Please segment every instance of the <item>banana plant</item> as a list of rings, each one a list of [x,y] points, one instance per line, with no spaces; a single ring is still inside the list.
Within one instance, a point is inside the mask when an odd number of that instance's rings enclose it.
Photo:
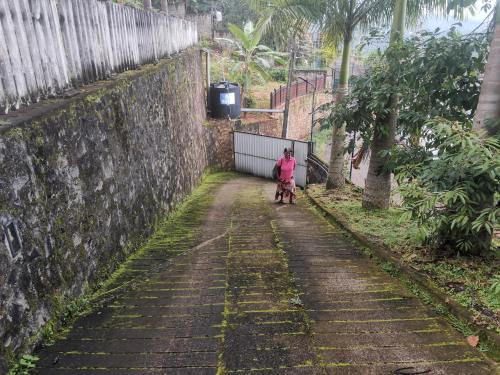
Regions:
[[[252,22],[248,22],[243,29],[234,24],[229,24],[228,29],[232,35],[232,39],[224,38],[218,38],[218,40],[224,41],[234,46],[234,51],[231,53],[235,63],[230,72],[242,81],[242,102],[245,103],[245,99],[249,97],[252,83],[254,77],[259,76],[266,81],[270,79],[269,69],[275,64],[282,65],[286,65],[285,57],[286,53],[277,52],[265,45],[261,44],[262,34],[260,28],[255,28]]]

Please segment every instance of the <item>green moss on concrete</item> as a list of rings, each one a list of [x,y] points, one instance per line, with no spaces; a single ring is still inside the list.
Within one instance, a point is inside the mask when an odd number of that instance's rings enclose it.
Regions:
[[[430,250],[424,247],[417,239],[417,228],[415,223],[403,218],[403,211],[395,207],[385,210],[368,210],[361,207],[362,190],[352,185],[347,185],[343,191],[326,191],[323,185],[311,185],[308,189],[308,194],[314,198],[324,207],[348,223],[353,230],[368,237],[375,242],[389,247],[395,256],[399,257],[402,261],[431,276],[439,288],[457,302],[491,325],[490,329],[496,330],[500,334],[500,327],[494,324],[488,316],[483,315],[483,310],[496,311],[500,306],[499,298],[494,298],[491,292],[491,281],[500,264],[498,259],[485,259],[469,257],[452,257],[440,259],[433,259]]]
[[[233,361],[231,355],[243,356],[245,350],[272,350],[268,347],[252,346],[254,338],[248,338],[247,334],[257,327],[265,330],[254,337],[268,336],[265,332],[279,327],[281,338],[298,335],[309,336],[311,347],[300,348],[309,353],[312,346],[312,334],[311,323],[301,304],[291,302],[294,298],[298,301],[299,293],[292,274],[288,268],[288,262],[279,237],[276,224],[272,219],[273,214],[269,206],[263,198],[261,187],[247,186],[241,192],[232,207],[232,217],[228,245],[227,278],[228,282],[226,286],[224,320],[222,337],[223,343],[218,359],[218,374],[237,372],[254,372],[266,370],[289,369],[294,368],[289,366],[266,367],[269,363],[244,369],[230,367]],[[253,231],[251,224],[246,224],[247,212],[259,212],[265,225],[256,232]],[[265,244],[262,249],[246,250],[244,244],[262,235],[269,240],[269,245]],[[292,345],[288,346],[279,345],[283,355],[290,355],[300,349]],[[266,304],[265,308],[250,308],[251,304]],[[298,330],[293,332],[282,332],[290,325],[294,327],[289,330]],[[254,287],[262,288],[261,292],[252,292]],[[246,300],[255,295],[255,301]],[[316,359],[306,364],[312,366]]]
[[[88,105],[92,105],[101,102],[102,98],[106,95],[108,94],[108,90],[105,88],[94,91],[92,94],[87,95],[84,99],[85,104]]]
[[[149,275],[143,269],[139,275],[131,274],[131,265],[133,260],[140,258],[161,247],[167,252],[181,242],[194,245],[200,233],[200,227],[214,198],[214,191],[225,181],[236,175],[232,173],[219,173],[205,176],[199,186],[173,211],[161,220],[153,235],[134,251],[129,243],[125,252],[131,253],[127,260],[117,268],[117,264],[109,264],[107,271],[116,270],[106,279],[98,278],[91,284],[86,286],[87,292],[81,297],[74,299],[59,295],[50,296],[53,309],[53,318],[28,340],[24,347],[25,350],[41,342],[41,346],[49,346],[57,339],[62,339],[68,331],[68,329],[77,318],[88,314],[99,307],[104,298],[120,293],[123,289],[132,288]],[[17,358],[11,351],[5,356],[11,368],[17,362]],[[59,240],[66,242],[68,247],[71,240],[69,234],[61,233]],[[63,224],[63,220],[60,216],[54,223],[55,227]],[[126,276],[130,276],[130,280],[121,282]],[[111,259],[112,262],[119,262],[118,257]],[[100,273],[101,277],[105,277],[105,273]]]
[[[434,299],[431,294],[421,288],[403,274],[400,271],[397,265],[389,261],[384,260],[377,256],[369,249],[363,248],[364,253],[370,257],[382,270],[388,273],[393,277],[397,278],[407,289],[427,305],[431,307],[440,314],[459,332],[465,337],[479,334],[470,324],[461,320],[450,311],[449,308],[441,304]],[[500,359],[500,353],[497,348],[491,345],[485,340],[480,340],[479,345],[479,349],[490,357],[497,361]],[[418,332],[426,332],[421,330]]]
[[[159,223],[152,236],[141,246],[102,284],[100,289],[92,298],[97,299],[132,285],[131,281],[122,282],[133,270],[133,261],[142,258],[147,258],[149,253],[153,252],[157,253],[159,249],[161,253],[165,254],[178,249],[180,243],[184,245],[185,250],[194,245],[194,241],[199,237],[201,225],[214,198],[213,190],[225,181],[235,175],[231,173],[220,173],[209,175],[205,177],[199,187],[194,190],[177,208]],[[137,278],[133,278],[134,282],[137,282]]]

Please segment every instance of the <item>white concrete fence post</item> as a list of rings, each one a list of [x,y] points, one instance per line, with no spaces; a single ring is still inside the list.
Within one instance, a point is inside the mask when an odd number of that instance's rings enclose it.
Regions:
[[[168,0],[161,0],[161,12],[166,13],[164,14],[168,14]]]
[[[153,9],[152,4],[152,0],[143,0],[143,4],[145,9],[147,10],[151,10]]]

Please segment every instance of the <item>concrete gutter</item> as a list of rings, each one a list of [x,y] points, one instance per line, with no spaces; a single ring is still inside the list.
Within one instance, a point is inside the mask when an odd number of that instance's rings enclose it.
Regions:
[[[347,222],[333,211],[326,208],[315,198],[310,195],[306,189],[306,195],[312,203],[324,213],[326,217],[342,228],[361,244],[369,249],[378,257],[393,264],[401,274],[405,276],[410,281],[429,294],[434,301],[446,307],[451,314],[455,316],[478,332],[481,341],[486,343],[490,346],[492,350],[490,358],[494,360],[500,354],[500,335],[495,332],[475,323],[472,315],[469,310],[450,299],[450,297],[440,290],[433,284],[432,280],[409,266],[403,263],[400,258],[395,257],[388,246],[377,243],[368,237],[353,230]]]

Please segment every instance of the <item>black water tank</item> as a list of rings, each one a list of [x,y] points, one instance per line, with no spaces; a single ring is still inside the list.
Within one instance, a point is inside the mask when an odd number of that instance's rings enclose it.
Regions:
[[[210,84],[210,95],[209,99],[211,112],[211,116],[215,118],[227,118],[228,116],[232,119],[239,118],[241,110],[240,95],[240,88],[237,83],[220,82]]]

